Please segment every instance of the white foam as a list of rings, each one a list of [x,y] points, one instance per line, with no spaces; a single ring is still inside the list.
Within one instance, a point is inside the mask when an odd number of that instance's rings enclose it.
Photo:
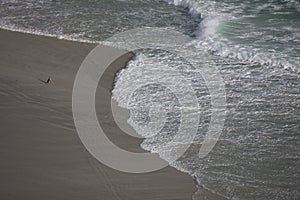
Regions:
[[[201,8],[192,0],[166,0],[168,3],[173,4],[176,6],[181,6],[188,9],[190,14],[195,15],[200,15],[201,13]]]
[[[191,80],[184,76],[179,69],[172,68],[167,65],[168,59],[164,61],[160,61],[156,58],[145,57],[143,54],[138,54],[134,60],[130,61],[127,67],[120,72],[117,78],[115,86],[112,92],[112,98],[115,99],[119,106],[126,108],[130,110],[130,117],[128,122],[138,133],[146,138],[140,146],[144,149],[154,153],[158,153],[162,158],[170,163],[178,158],[178,154],[185,148],[190,145],[193,138],[197,131],[199,122],[199,114],[198,101]],[[176,126],[180,120],[180,125],[177,130]],[[173,124],[176,123],[175,128]]]
[[[282,54],[276,53],[271,54],[267,52],[262,52],[261,50],[257,49],[246,48],[242,46],[234,45],[234,46],[221,42],[216,41],[212,38],[208,38],[203,40],[202,39],[192,42],[199,48],[203,48],[211,54],[238,61],[251,64],[256,64],[275,67],[279,67],[283,68],[287,70],[291,70],[292,72],[299,73],[299,69],[297,67],[297,60],[293,61],[288,60],[284,59],[288,56]]]
[[[196,34],[198,38],[204,39],[210,37],[215,37],[213,36],[217,33],[219,25],[220,25],[220,17],[216,16],[210,16],[205,18],[204,18],[202,22],[200,24],[196,32],[194,33]]]

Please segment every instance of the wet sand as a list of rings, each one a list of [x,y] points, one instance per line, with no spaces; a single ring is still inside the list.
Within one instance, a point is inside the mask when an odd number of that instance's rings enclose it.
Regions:
[[[90,50],[94,48],[96,44],[90,44],[60,40],[53,38],[0,30],[0,65],[1,69],[0,78],[0,115],[1,121],[0,160],[0,193],[1,199],[74,199],[156,199],[190,199],[196,188],[191,177],[170,167],[152,173],[140,174],[130,174],[117,171],[109,168],[99,162],[90,155],[82,144],[75,129],[71,109],[72,88],[75,75],[81,63]],[[116,143],[125,148],[139,152],[143,151],[139,146],[141,140],[121,133],[116,130],[110,130],[109,137]],[[113,72],[125,66],[132,54],[128,54],[115,62],[106,76],[106,91],[96,95],[109,95],[114,75]],[[43,83],[49,76],[53,79],[52,83],[48,84]]]
[[[196,189],[193,179],[187,174],[178,171],[170,166],[155,172],[140,174],[131,174],[117,171],[106,166],[95,159],[85,148],[80,140],[75,128],[72,115],[72,89],[76,73],[82,61],[96,45],[92,44],[61,40],[54,38],[14,32],[4,30],[0,30],[0,128],[0,195],[1,199],[28,199],[32,200],[36,199],[51,200],[83,199],[90,200],[95,199],[112,200],[119,199],[138,200],[191,199]],[[113,62],[105,73],[105,77],[102,81],[102,87],[98,89],[96,97],[98,118],[105,118],[104,123],[108,131],[107,136],[116,144],[122,148],[136,152],[145,152],[140,147],[141,139],[129,136],[116,127],[114,121],[106,118],[110,111],[106,101],[100,99],[110,99],[115,72],[124,67],[133,54],[128,53]],[[199,199],[215,199],[205,193]],[[43,83],[51,76],[52,82],[48,84]],[[102,47],[105,51],[111,47]]]

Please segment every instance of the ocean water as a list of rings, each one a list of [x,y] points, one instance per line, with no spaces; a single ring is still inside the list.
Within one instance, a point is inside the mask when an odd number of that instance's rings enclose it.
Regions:
[[[300,3],[296,0],[255,0],[251,1],[231,0],[165,0],[63,0],[59,1],[33,0],[1,0],[0,5],[0,28],[52,36],[66,39],[93,42],[99,42],[117,33],[139,27],[171,27],[193,38],[189,45],[194,50],[188,56],[193,59],[188,60],[164,50],[143,49],[136,52],[135,58],[117,75],[112,97],[121,105],[131,110],[128,122],[145,139],[141,145],[146,150],[159,153],[162,158],[168,160],[170,155],[162,146],[171,143],[174,149],[182,144],[171,142],[179,130],[185,113],[185,123],[197,128],[196,135],[188,150],[178,160],[170,162],[171,165],[193,176],[200,185],[211,191],[229,199],[300,199]],[[199,149],[203,145],[214,113],[219,112],[213,105],[211,90],[201,72],[209,68],[217,69],[223,82],[226,100],[226,114],[220,137],[211,152],[203,158],[199,158]],[[160,74],[166,74],[164,81],[177,87],[175,92],[165,85],[152,82]],[[184,103],[179,97],[195,96],[198,107],[188,100]],[[133,84],[144,85],[132,92]],[[126,94],[130,94],[130,99],[125,99]],[[182,143],[186,140],[183,136]],[[197,199],[196,193],[193,199]],[[190,89],[186,90],[187,85]]]

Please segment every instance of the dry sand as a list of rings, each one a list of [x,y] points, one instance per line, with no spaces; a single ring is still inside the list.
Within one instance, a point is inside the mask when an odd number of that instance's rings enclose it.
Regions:
[[[12,199],[33,200],[37,199],[88,200],[96,199],[111,200],[135,200],[191,199],[196,189],[193,179],[188,175],[170,167],[151,173],[139,174],[129,174],[114,170],[100,163],[89,154],[81,142],[75,129],[72,114],[72,86],[77,71],[84,58],[96,45],[91,44],[60,40],[53,38],[0,30],[0,128],[0,199]],[[106,120],[105,125],[110,130],[108,136],[117,145],[125,149],[137,152],[144,152],[139,146],[141,140],[127,135],[114,126],[110,120]],[[113,63],[107,71],[102,86],[96,94],[103,99],[110,99],[112,85],[115,72],[124,66],[133,54],[128,53]],[[105,117],[107,110],[106,102],[97,102],[98,117]],[[215,199],[210,193],[202,191],[201,199]],[[43,83],[51,75],[53,82],[49,84]]]

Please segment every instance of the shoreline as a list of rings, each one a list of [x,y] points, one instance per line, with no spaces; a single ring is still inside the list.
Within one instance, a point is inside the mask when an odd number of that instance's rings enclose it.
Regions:
[[[13,32],[27,34],[39,36],[53,38],[60,40],[64,40],[69,41],[82,43],[95,44],[99,44],[100,41],[96,41],[80,39],[70,38],[72,37],[61,36],[53,34],[47,33],[41,33],[37,31],[27,30],[20,29],[7,27],[1,27],[0,25],[0,30],[4,31],[8,31]]]
[[[191,199],[196,190],[193,177],[170,166],[155,172],[143,174],[128,174],[111,169],[94,159],[86,150],[80,140],[74,126],[71,108],[71,101],[73,82],[77,71],[84,58],[97,44],[79,42],[45,36],[0,29],[1,56],[0,61],[1,72],[0,76],[1,114],[2,139],[0,143],[1,147],[1,169],[0,196],[7,199],[11,198],[15,199],[24,198],[37,199],[42,195],[47,199],[83,199],[132,199]],[[104,123],[109,131],[109,138],[120,147],[135,152],[146,152],[139,146],[141,139],[128,136],[112,125],[111,120]],[[116,72],[126,67],[126,63],[131,59],[132,54],[128,53],[111,64],[105,75],[104,87],[97,90],[96,98],[100,95],[110,98],[113,83]],[[97,102],[96,109],[99,118],[106,116],[108,109],[98,109],[107,107],[104,102]],[[217,199],[217,196],[203,189],[199,189],[201,196],[196,199]],[[41,82],[49,76],[53,78],[53,83],[48,85]]]

